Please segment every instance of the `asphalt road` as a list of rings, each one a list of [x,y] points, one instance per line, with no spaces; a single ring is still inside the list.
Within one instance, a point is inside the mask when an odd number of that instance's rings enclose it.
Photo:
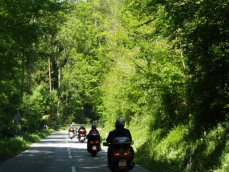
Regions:
[[[107,167],[106,148],[99,152],[96,157],[92,157],[86,150],[86,143],[80,143],[75,139],[69,139],[66,131],[58,131],[39,142],[31,145],[31,147],[14,158],[8,160],[0,165],[0,172],[111,172]],[[150,172],[137,165],[131,172]]]

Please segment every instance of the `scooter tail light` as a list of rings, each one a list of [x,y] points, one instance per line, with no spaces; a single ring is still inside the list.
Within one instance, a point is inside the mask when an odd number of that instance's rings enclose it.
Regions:
[[[129,155],[129,152],[124,152],[124,155],[127,156]]]
[[[121,155],[120,152],[116,152],[115,151],[114,156],[120,156]]]
[[[124,155],[127,156],[129,155],[129,152],[124,152]]]

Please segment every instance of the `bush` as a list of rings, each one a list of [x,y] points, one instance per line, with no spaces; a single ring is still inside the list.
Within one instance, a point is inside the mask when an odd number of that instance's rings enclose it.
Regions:
[[[27,143],[31,143],[39,141],[42,137],[41,137],[37,134],[28,134],[30,135],[26,135],[25,138],[25,139]]]
[[[204,137],[197,141],[197,148],[195,152],[194,159],[194,169],[205,170],[216,169],[214,168],[219,167],[218,171],[219,170],[223,170],[227,168],[228,168],[229,164],[228,145],[229,144],[227,138],[227,131],[225,127],[221,124],[218,124],[218,126],[208,132],[205,132]]]
[[[44,130],[40,132],[30,134],[21,136],[17,136],[13,138],[5,139],[0,140],[0,160],[4,160],[11,157],[16,155],[27,148],[31,143],[36,142],[40,140],[50,134],[50,133],[54,131],[51,129],[47,130]]]
[[[2,160],[6,158],[10,157],[17,154],[23,150],[26,149],[27,145],[26,147],[26,141],[21,137],[14,137],[16,138],[11,138],[8,140],[1,140],[0,145],[0,160]]]
[[[8,145],[8,149],[10,153],[15,154],[19,153],[22,150],[26,149],[27,146],[25,145],[27,145],[26,142],[23,137],[21,137],[17,136],[17,137],[10,139],[7,144]]]
[[[167,136],[153,149],[153,151],[157,159],[166,158],[168,162],[176,161],[178,162],[183,161],[186,154],[187,144],[184,138],[188,135],[189,131],[187,127],[182,125],[180,126],[178,126],[171,130]]]

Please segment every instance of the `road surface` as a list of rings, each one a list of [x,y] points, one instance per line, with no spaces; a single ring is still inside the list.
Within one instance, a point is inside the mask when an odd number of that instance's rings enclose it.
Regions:
[[[96,157],[92,157],[86,150],[86,143],[80,143],[75,139],[69,139],[66,131],[58,131],[37,143],[32,144],[31,147],[14,158],[8,160],[0,165],[0,172],[111,172],[107,167],[106,148],[99,152]],[[150,172],[137,165],[131,172]]]

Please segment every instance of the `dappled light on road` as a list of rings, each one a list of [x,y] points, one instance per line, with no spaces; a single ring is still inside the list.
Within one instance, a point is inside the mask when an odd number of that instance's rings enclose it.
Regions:
[[[107,159],[106,154],[107,156],[106,149],[100,151],[95,157],[87,152],[87,146],[86,142],[80,144],[76,138],[69,139],[66,131],[59,131],[44,139],[37,143],[32,144],[30,148],[19,155],[15,158],[9,160],[4,163],[0,166],[0,172],[76,172],[108,172],[110,171],[107,166]],[[142,169],[137,167],[131,172],[147,172]]]

